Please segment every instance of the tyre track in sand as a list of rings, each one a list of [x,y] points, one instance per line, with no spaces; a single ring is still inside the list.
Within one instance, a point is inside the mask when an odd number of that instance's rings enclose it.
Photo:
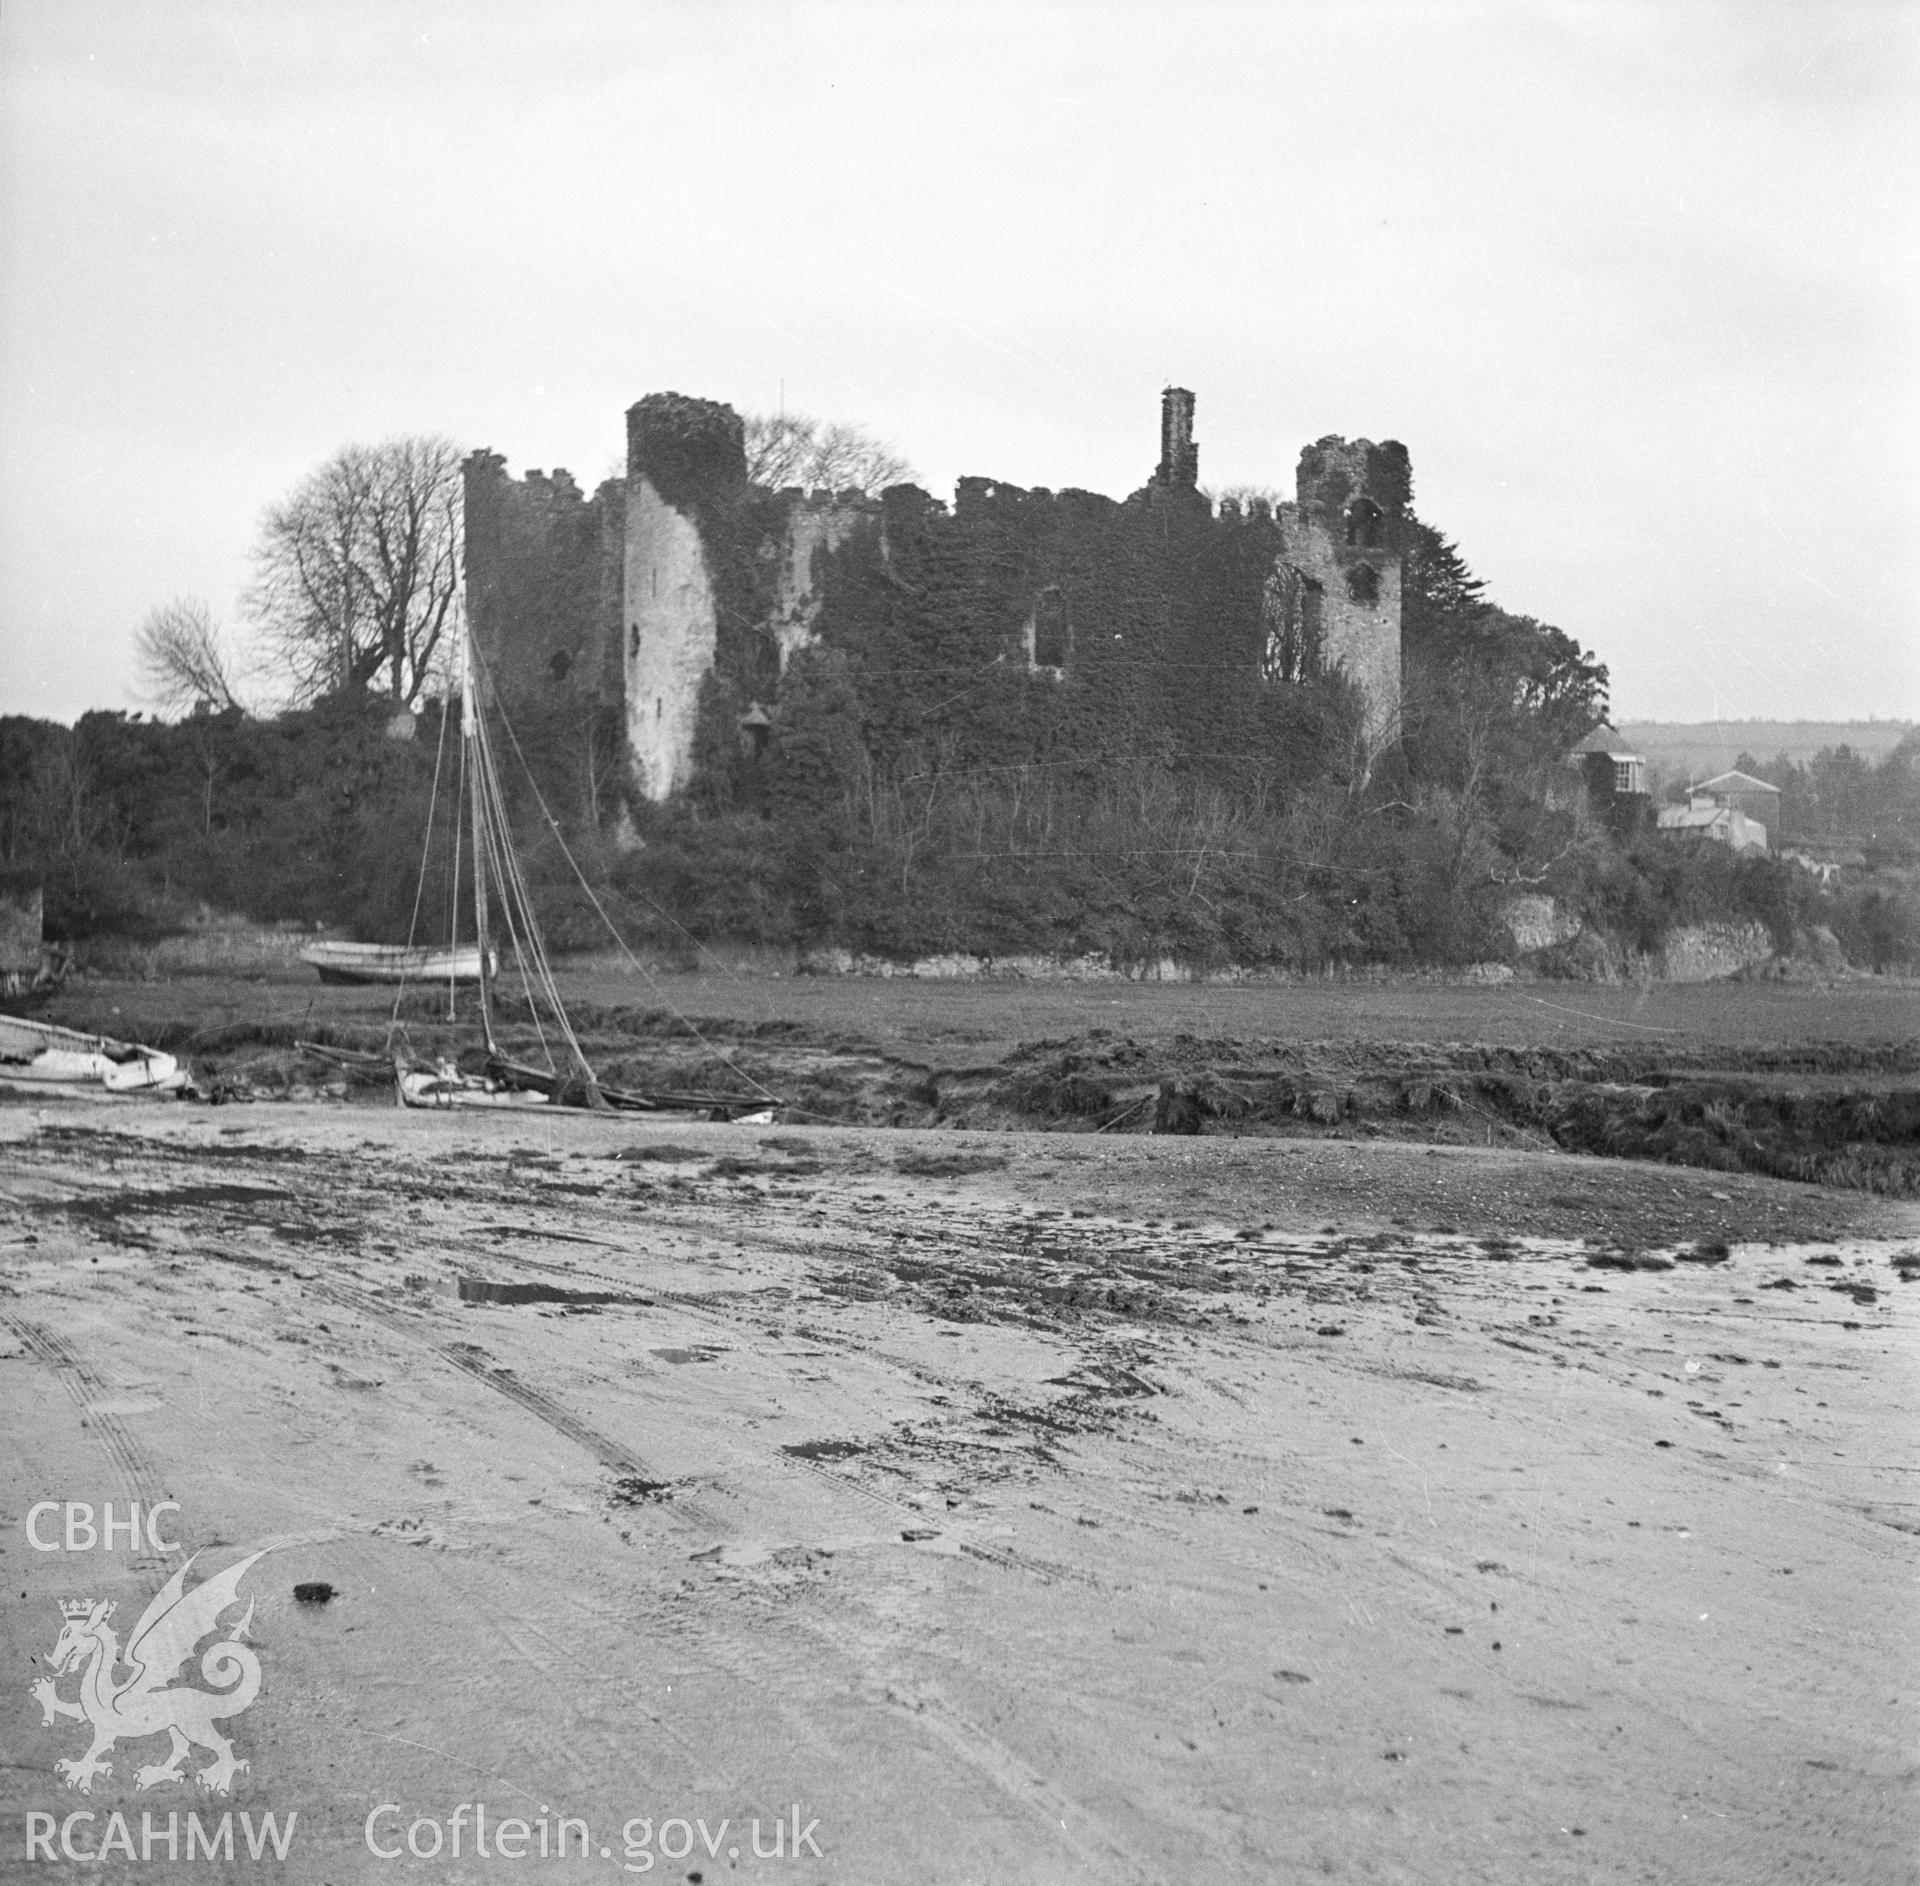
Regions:
[[[82,1415],[82,1424],[100,1446],[115,1469],[124,1490],[149,1515],[167,1496],[146,1456],[118,1415],[100,1406],[108,1391],[105,1383],[65,1338],[26,1317],[0,1310],[0,1324],[12,1331],[32,1358],[51,1371]],[[133,1560],[138,1569],[160,1568],[166,1561],[148,1551]]]
[[[663,1302],[729,1335],[781,1336],[788,1334],[746,1306],[719,1308],[710,1297],[646,1285],[646,1302]],[[820,1463],[781,1450],[762,1457],[786,1473],[809,1476],[843,1494],[849,1493],[886,1509],[899,1520],[913,1525],[925,1517],[905,1499]],[[1103,1590],[1103,1580],[1085,1569],[970,1540],[960,1540],[959,1551],[976,1560],[1050,1584],[1066,1580]],[[972,1396],[979,1385],[959,1373],[942,1371],[809,1326],[806,1340],[825,1344],[864,1361],[881,1361],[917,1379]],[[519,1252],[495,1251],[491,1259],[502,1267],[515,1267],[547,1276],[607,1284],[622,1290],[635,1289],[630,1279],[581,1265],[534,1258]],[[468,1359],[448,1353],[448,1359],[487,1380],[486,1372],[471,1367]],[[353,1306],[378,1315],[380,1307],[361,1301]],[[546,1234],[530,1226],[525,1235],[536,1239]]]
[[[432,1352],[441,1360],[509,1400],[622,1477],[665,1486],[669,1476],[645,1458],[469,1343],[440,1340],[420,1328],[417,1313],[396,1309],[305,1264],[213,1250],[209,1256],[282,1272],[325,1298]],[[903,1499],[826,1466],[775,1450],[763,1457],[787,1475],[808,1476],[835,1491],[884,1508],[906,1527],[924,1516]],[[971,1559],[1051,1585],[1064,1579],[1099,1590],[1103,1581],[1084,1569],[973,1540],[959,1540],[959,1550]],[[736,1336],[760,1322],[750,1310],[721,1308],[699,1293],[650,1288],[647,1295]],[[534,1259],[519,1251],[494,1251],[493,1260],[569,1281],[602,1282],[625,1293],[636,1291],[632,1279],[577,1264]],[[310,1197],[287,1187],[285,1173],[275,1172],[276,1220],[265,1224],[243,1208],[252,1200],[226,1199],[219,1204],[267,1230],[278,1231],[285,1206],[337,1208],[338,1193]],[[666,1509],[711,1537],[726,1537],[731,1530],[697,1501],[678,1497]],[[902,1371],[956,1390],[973,1391],[971,1380],[898,1357],[880,1357]],[[761,1227],[728,1226],[709,1200],[701,1229],[714,1237],[745,1234],[758,1242],[765,1234]],[[808,1337],[872,1360],[874,1353],[851,1339],[813,1330]],[[790,1237],[771,1240],[794,1256],[818,1259],[818,1248]],[[469,1202],[496,1207],[502,1202],[480,1187],[468,1190]],[[457,1266],[471,1261],[457,1245],[447,1256]],[[534,1240],[547,1235],[542,1227],[526,1226],[523,1235]],[[226,1152],[221,1164],[250,1162]],[[761,1323],[760,1335],[782,1333]],[[618,1254],[617,1243],[601,1246]],[[576,1209],[587,1201],[569,1198]]]
[[[476,1345],[460,1341],[443,1341],[418,1326],[423,1319],[418,1313],[397,1311],[347,1284],[310,1275],[302,1279],[313,1293],[406,1338],[409,1343],[425,1348],[447,1364],[506,1398],[588,1453],[615,1474],[664,1484],[656,1467],[626,1445],[572,1412],[568,1407],[497,1362]]]
[[[440,1341],[411,1325],[414,1319],[338,1282],[308,1277],[307,1286],[321,1296],[425,1347],[448,1364],[503,1395],[620,1475],[663,1486],[672,1484],[665,1472],[492,1359],[473,1344]],[[1064,1579],[1099,1589],[1102,1581],[1085,1570],[970,1540],[958,1540],[959,1551],[973,1559],[1052,1584]],[[814,1462],[776,1451],[763,1458],[788,1473],[810,1475],[837,1491],[887,1508],[900,1519],[912,1522],[923,1516],[905,1500]],[[709,1538],[725,1538],[732,1531],[699,1501],[676,1497],[663,1511],[695,1525]],[[557,1270],[565,1267],[533,1264],[533,1268]]]
[[[1042,1829],[1049,1840],[1066,1845],[1093,1880],[1145,1881],[1149,1877],[1080,1804],[1061,1793],[1021,1756],[939,1695],[900,1673],[876,1670],[872,1649],[854,1629],[816,1613],[788,1612],[785,1620],[844,1661],[879,1701],[930,1736]],[[609,1467],[650,1479],[657,1475],[639,1456],[466,1345],[438,1341],[409,1326],[412,1319],[337,1281],[307,1278],[309,1289],[424,1346],[469,1376],[502,1393]],[[972,1559],[1052,1584],[1062,1577],[1097,1588],[1101,1581],[1078,1568],[1036,1560],[1010,1550],[960,1539],[959,1550]],[[774,1454],[780,1465],[813,1474],[836,1487],[917,1517],[904,1502],[810,1462]],[[757,1660],[711,1638],[703,1649],[745,1683],[764,1684],[766,1673]],[[724,1530],[694,1502],[674,1501],[667,1510],[701,1522],[710,1534]],[[567,1267],[536,1263],[533,1267],[555,1272]]]
[[[784,1619],[846,1666],[853,1684],[948,1752],[1049,1844],[1064,1851],[1088,1880],[1146,1881],[1150,1876],[1098,1820],[991,1732],[876,1650],[858,1626],[810,1612],[788,1611]],[[614,1473],[660,1483],[663,1477],[646,1458],[470,1344],[441,1339],[425,1328],[422,1314],[385,1304],[365,1291],[303,1264],[215,1250],[208,1255],[282,1272],[321,1298],[425,1350],[531,1415]],[[59,1369],[68,1392],[83,1407],[98,1381],[60,1337],[8,1315],[5,1319],[38,1358]],[[974,1540],[955,1539],[960,1552],[971,1559],[1051,1585],[1063,1578],[1098,1589],[1100,1580],[1077,1567],[1054,1564]],[[774,1452],[766,1457],[785,1472],[803,1475],[913,1520],[922,1516],[903,1500],[817,1463]],[[729,1314],[692,1292],[647,1292],[736,1335],[755,1318],[746,1308]],[[763,1659],[707,1636],[704,1651],[745,1682],[765,1682]],[[502,1252],[501,1261],[548,1275],[603,1281],[639,1295],[631,1280]],[[147,1492],[137,1451],[115,1417],[102,1437],[135,1487]],[[714,1537],[729,1531],[695,1502],[675,1499],[662,1510]],[[337,1214],[337,1195],[306,1198],[282,1190],[280,1203]],[[764,1231],[757,1225],[728,1226],[737,1239],[759,1240]],[[794,1240],[793,1254],[815,1260],[832,1255]],[[924,1377],[932,1373],[902,1358],[887,1358],[891,1365]],[[835,1338],[832,1345],[863,1353],[851,1340]],[[275,1229],[242,1209],[244,1223]]]

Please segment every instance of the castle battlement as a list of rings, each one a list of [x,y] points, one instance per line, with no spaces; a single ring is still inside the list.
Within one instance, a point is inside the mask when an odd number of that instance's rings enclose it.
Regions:
[[[1127,499],[963,476],[950,506],[909,485],[876,498],[857,491],[749,485],[741,419],[728,405],[673,393],[651,394],[627,411],[628,473],[587,498],[564,467],[511,479],[499,454],[478,451],[466,461],[469,606],[489,660],[562,679],[586,673],[622,716],[636,785],[656,800],[681,792],[713,755],[734,751],[743,716],[763,706],[756,756],[770,744],[789,667],[807,649],[834,646],[845,622],[895,622],[921,667],[941,660],[928,635],[963,634],[955,671],[996,667],[1056,686],[1051,716],[1121,715],[1144,736],[1257,695],[1339,672],[1359,694],[1369,757],[1398,737],[1401,679],[1401,545],[1412,483],[1407,452],[1398,442],[1324,436],[1300,452],[1291,500],[1206,496],[1199,490],[1194,393],[1172,386],[1162,392],[1159,463],[1147,485]],[[937,551],[937,604],[908,576]]]

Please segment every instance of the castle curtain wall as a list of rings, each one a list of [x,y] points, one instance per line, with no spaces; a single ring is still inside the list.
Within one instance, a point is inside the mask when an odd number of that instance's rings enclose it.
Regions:
[[[951,507],[908,485],[876,502],[851,494],[770,492],[746,483],[741,420],[725,405],[672,394],[651,395],[628,412],[628,478],[585,501],[563,472],[513,481],[493,453],[476,453],[467,465],[468,604],[483,654],[502,673],[554,686],[567,675],[620,705],[633,783],[656,801],[706,781],[726,799],[729,773],[764,751],[800,665],[832,656],[839,696],[857,705],[859,738],[877,764],[1033,766],[1156,760],[1245,778],[1289,773],[1297,746],[1321,747],[1327,716],[1349,716],[1364,768],[1394,741],[1400,706],[1400,526],[1410,485],[1404,447],[1325,438],[1302,452],[1293,504],[1213,507],[1198,490],[1191,393],[1167,390],[1159,467],[1129,500],[963,478]]]

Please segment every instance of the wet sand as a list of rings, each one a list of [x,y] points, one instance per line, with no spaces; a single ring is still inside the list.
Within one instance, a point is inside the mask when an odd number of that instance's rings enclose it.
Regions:
[[[86,1737],[25,1700],[73,1596],[115,1597],[127,1622],[178,1559],[34,1550],[9,1530],[8,1653],[20,1685],[4,1816],[15,1852],[26,1813],[110,1812],[299,1814],[283,1878],[496,1878],[506,1861],[375,1859],[365,1816],[391,1801],[375,1842],[459,1808],[589,1824],[589,1858],[519,1862],[540,1877],[733,1877],[858,1881],[1909,1879],[1915,1846],[1914,1415],[1920,1211],[1862,1195],[1616,1161],[1404,1144],[659,1126],[306,1105],[214,1110],[158,1105],[0,1108],[9,1502],[171,1500],[197,1576],[252,1553],[261,1697],[228,1725],[248,1768],[227,1797],[131,1780],[166,1742],[124,1743],[85,1797],[52,1772]],[[823,1855],[755,1860],[778,1818]]]

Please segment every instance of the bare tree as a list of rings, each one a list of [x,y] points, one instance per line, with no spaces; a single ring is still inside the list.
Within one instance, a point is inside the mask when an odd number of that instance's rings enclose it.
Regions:
[[[187,595],[149,611],[136,636],[136,659],[146,696],[162,709],[208,709],[215,712],[243,708],[236,687],[238,672],[235,659],[204,600]]]
[[[374,446],[348,446],[305,479],[263,519],[248,609],[297,703],[380,684],[396,704],[411,706],[445,657],[460,595],[461,453],[449,439],[409,435]]]
[[[916,475],[907,461],[864,429],[844,422],[824,422],[802,413],[784,413],[777,415],[746,415],[744,421],[747,470],[751,482],[777,489],[792,486],[838,491],[852,489],[874,497],[888,486],[910,480]]]

